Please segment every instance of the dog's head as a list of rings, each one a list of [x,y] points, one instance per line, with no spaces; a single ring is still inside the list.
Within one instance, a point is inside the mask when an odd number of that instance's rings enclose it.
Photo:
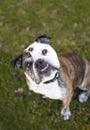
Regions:
[[[14,63],[14,65],[15,65],[19,68],[23,68],[25,72],[26,76],[27,75],[38,84],[44,79],[42,78],[49,77],[52,73],[53,72],[59,69],[60,66],[59,61],[57,55],[55,51],[50,45],[49,43],[50,37],[49,37],[45,35],[38,37],[35,41],[35,42],[30,45],[30,46],[25,49],[23,55],[21,55],[17,58],[16,59]]]

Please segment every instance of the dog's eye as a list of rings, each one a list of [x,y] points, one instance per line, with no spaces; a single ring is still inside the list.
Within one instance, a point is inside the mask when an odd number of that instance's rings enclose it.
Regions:
[[[48,51],[46,50],[48,49],[44,49],[43,51],[42,49],[42,54],[45,55],[46,55]]]
[[[31,47],[27,50],[31,52],[34,50],[33,47]]]

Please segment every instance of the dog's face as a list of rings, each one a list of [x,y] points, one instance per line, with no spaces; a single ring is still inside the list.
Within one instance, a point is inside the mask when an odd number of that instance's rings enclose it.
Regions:
[[[27,73],[36,83],[40,83],[45,76],[50,76],[52,72],[53,71],[57,69],[59,69],[59,65],[60,67],[56,52],[55,51],[48,43],[42,43],[40,42],[45,42],[45,39],[46,38],[47,41],[48,38],[46,37],[40,37],[39,36],[38,40],[37,40],[33,43],[27,48],[24,50],[23,59],[23,68],[26,74]],[[43,38],[43,41],[41,41],[42,39]]]
[[[58,70],[60,66],[59,61],[57,55],[55,51],[49,44],[49,37],[45,36],[41,36],[37,38],[34,43],[33,43],[28,47],[24,50],[24,53],[22,57],[23,57],[22,60],[23,69],[24,69],[26,75],[27,75],[34,81],[38,84],[44,79],[42,78],[48,77],[56,70]],[[20,61],[19,59],[18,61]]]

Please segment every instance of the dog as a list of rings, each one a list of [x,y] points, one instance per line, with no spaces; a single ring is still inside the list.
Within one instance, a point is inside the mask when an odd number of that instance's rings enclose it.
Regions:
[[[62,116],[64,120],[68,120],[70,118],[71,114],[70,107],[69,108],[74,92],[74,91],[77,87],[84,91],[79,95],[79,101],[82,103],[86,102],[90,94],[90,62],[76,54],[72,53],[68,53],[60,55],[57,54],[55,50],[51,47],[50,43],[50,39],[52,39],[46,35],[41,35],[43,36],[40,36],[31,44],[24,50],[23,54],[19,55],[13,62],[13,65],[19,68],[22,68],[24,71],[26,77],[26,81],[30,91],[32,91],[36,93],[38,93],[48,98],[53,99],[61,100],[63,105],[62,104],[61,112],[61,116]]]

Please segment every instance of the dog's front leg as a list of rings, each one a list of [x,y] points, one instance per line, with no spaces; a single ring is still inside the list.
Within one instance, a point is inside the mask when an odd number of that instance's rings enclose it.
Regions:
[[[61,102],[63,102],[63,106],[61,110],[61,116],[62,116],[64,120],[69,120],[70,116],[71,116],[71,112],[69,106],[73,95],[73,91],[70,90],[68,96]]]

